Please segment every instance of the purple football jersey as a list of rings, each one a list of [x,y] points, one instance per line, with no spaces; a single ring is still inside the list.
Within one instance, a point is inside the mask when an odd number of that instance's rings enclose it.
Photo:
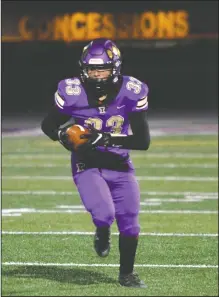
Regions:
[[[129,122],[128,118],[130,113],[137,112],[148,109],[148,102],[147,98],[148,94],[148,86],[144,83],[133,77],[127,76],[123,76],[123,82],[120,90],[116,97],[108,106],[90,107],[88,101],[87,94],[80,81],[77,77],[66,79],[59,82],[58,89],[55,94],[55,103],[61,113],[70,115],[77,120],[77,124],[84,126],[91,124],[99,131],[127,135],[129,134]],[[125,157],[130,150],[108,147],[107,150]],[[98,146],[96,150],[106,151],[105,147]]]

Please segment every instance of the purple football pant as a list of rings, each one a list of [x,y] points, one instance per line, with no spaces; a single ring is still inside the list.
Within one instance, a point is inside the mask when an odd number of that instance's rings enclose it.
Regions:
[[[129,172],[121,172],[104,169],[91,168],[74,175],[74,181],[76,185],[83,203],[87,211],[91,214],[93,222],[96,227],[109,226],[113,223],[114,219],[116,219],[117,224],[120,234],[127,236],[138,236],[140,229],[138,216],[140,207],[140,193],[138,184],[133,171]]]

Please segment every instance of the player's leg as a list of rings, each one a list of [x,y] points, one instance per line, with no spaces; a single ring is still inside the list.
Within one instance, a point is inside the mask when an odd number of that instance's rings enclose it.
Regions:
[[[134,265],[136,252],[138,244],[138,238],[140,230],[139,220],[140,200],[140,192],[138,183],[135,177],[133,172],[113,172],[108,171],[108,182],[114,202],[116,214],[116,220],[119,231],[119,241],[120,261],[119,280],[121,285],[127,286],[142,287],[146,287],[144,283],[141,281],[136,273],[134,273]]]
[[[107,184],[101,175],[99,170],[94,168],[85,170],[74,175],[74,181],[76,185],[83,204],[88,212],[91,214],[93,222],[96,227],[96,231],[94,239],[94,246],[96,251],[99,256],[104,257],[108,255],[110,250],[110,227],[114,220],[115,216],[115,210],[111,194],[109,188]]]

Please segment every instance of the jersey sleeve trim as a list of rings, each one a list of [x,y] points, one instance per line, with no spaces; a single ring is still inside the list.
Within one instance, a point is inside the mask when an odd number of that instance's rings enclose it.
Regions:
[[[148,106],[148,101],[147,96],[143,97],[142,99],[138,100],[136,108],[137,110],[145,108]]]
[[[65,107],[63,107],[65,102],[59,94],[58,91],[56,91],[55,96],[55,101],[59,108],[63,109]]]

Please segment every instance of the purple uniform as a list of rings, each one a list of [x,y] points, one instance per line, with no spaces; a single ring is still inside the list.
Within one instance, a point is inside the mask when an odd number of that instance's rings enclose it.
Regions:
[[[98,38],[89,42],[83,49],[78,64],[79,76],[67,78],[60,81],[54,99],[55,105],[43,120],[41,124],[42,131],[53,141],[59,141],[61,145],[71,153],[72,176],[83,204],[91,216],[96,229],[94,237],[94,248],[98,256],[103,257],[108,256],[110,249],[110,228],[115,219],[117,224],[119,233],[118,243],[119,253],[119,284],[126,287],[143,288],[147,287],[134,270],[135,257],[138,244],[138,237],[140,230],[139,220],[140,198],[140,189],[135,175],[135,171],[129,155],[129,150],[148,150],[150,143],[150,133],[147,119],[148,99],[148,85],[131,76],[125,76],[121,75],[122,58],[120,50],[113,41],[105,38]],[[69,140],[66,131],[73,124],[80,125],[82,132],[81,138],[89,139],[75,150]],[[85,131],[83,127],[87,127],[91,130],[89,134]]]
[[[148,89],[147,85],[133,77],[123,76],[123,84],[119,93],[107,108],[104,105],[96,108],[89,108],[88,101],[85,91],[78,78],[75,78],[63,80],[59,83],[57,91],[55,95],[55,102],[61,113],[69,114],[76,119],[78,124],[85,126],[90,123],[98,130],[111,133],[128,135],[129,122],[128,117],[129,113],[147,110],[148,106],[147,96],[148,94]],[[124,149],[120,149],[110,147],[112,148],[107,148],[108,151],[124,156],[128,154],[130,150]],[[106,150],[107,149],[100,147],[96,148],[101,151]]]
[[[129,169],[127,172],[121,172],[105,169],[100,169],[94,168],[83,170],[77,163],[77,158],[74,152],[72,154],[72,171],[74,180],[85,208],[91,213],[93,220],[96,226],[111,225],[115,217],[116,217],[120,232],[130,235],[137,235],[139,232],[139,226],[137,216],[139,211],[140,199],[138,184],[134,175],[134,169],[130,159],[128,159]],[[108,106],[89,107],[87,95],[78,77],[66,79],[59,82],[57,91],[55,94],[55,103],[61,113],[67,114],[76,119],[77,124],[84,126],[91,124],[98,130],[115,134],[129,135],[129,122],[128,117],[130,113],[149,109],[147,98],[148,92],[148,88],[146,84],[133,77],[127,76],[123,76],[123,82],[120,90],[116,97]],[[123,156],[128,156],[130,150],[108,147],[107,151]],[[98,146],[97,150],[102,151],[106,151],[106,148]]]

